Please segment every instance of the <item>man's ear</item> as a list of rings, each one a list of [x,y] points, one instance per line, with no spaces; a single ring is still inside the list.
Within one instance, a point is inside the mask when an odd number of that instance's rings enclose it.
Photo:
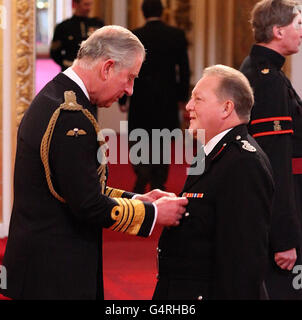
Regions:
[[[105,81],[106,80],[109,78],[110,74],[112,71],[115,64],[115,61],[111,59],[107,59],[107,60],[100,61],[100,63],[98,65],[100,75],[101,79]]]
[[[281,27],[274,25],[273,28],[273,32],[274,38],[278,39],[280,39],[278,40],[283,39],[283,31],[282,27]]]
[[[223,105],[223,111],[222,109],[223,114],[222,115],[223,119],[225,119],[229,117],[233,112],[235,107],[234,104],[235,103],[231,100],[226,100]]]

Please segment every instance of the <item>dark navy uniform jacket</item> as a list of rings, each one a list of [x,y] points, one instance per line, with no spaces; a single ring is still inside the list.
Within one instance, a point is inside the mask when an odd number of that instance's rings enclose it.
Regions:
[[[76,57],[82,41],[86,40],[93,31],[104,26],[103,21],[98,18],[94,18],[75,16],[75,15],[70,18],[64,21],[56,26],[51,46],[50,55],[55,62],[60,65],[63,71],[69,67]]]
[[[254,91],[255,99],[255,103],[252,110],[249,132],[257,141],[269,158],[274,172],[274,177],[276,185],[276,192],[273,210],[272,225],[270,238],[272,251],[275,252],[283,251],[300,246],[301,240],[301,199],[302,186],[301,182],[302,146],[302,102],[281,69],[286,59],[275,51],[262,46],[254,45],[250,53],[241,66],[241,70],[249,80]],[[297,174],[294,178],[293,174]]]
[[[188,176],[182,192],[189,200],[186,214],[177,228],[165,228],[160,238],[158,247],[159,278],[153,299],[259,299],[268,259],[268,239],[274,188],[271,168],[267,157],[252,137],[248,135],[246,125],[239,125],[225,135],[205,159],[205,169],[202,175]]]
[[[138,200],[129,200],[133,194],[106,187],[106,194],[102,194],[97,170],[99,166],[97,155],[99,146],[95,129],[91,123],[81,111],[62,111],[55,125],[49,152],[49,162],[51,170],[51,177],[55,191],[65,199],[66,203],[61,202],[52,195],[48,186],[40,154],[41,141],[50,120],[55,111],[64,101],[64,91],[69,90],[76,94],[78,104],[89,110],[92,115],[96,116],[96,107],[92,105],[78,85],[61,72],[43,88],[33,101],[23,118],[18,131],[18,135],[14,183],[14,201],[7,244],[3,264],[7,270],[7,290],[2,290],[3,295],[16,299],[90,299],[103,298],[102,261],[102,228],[113,228],[117,231],[148,237],[154,221],[154,206],[150,203],[145,203]],[[67,135],[76,128],[82,135]]]

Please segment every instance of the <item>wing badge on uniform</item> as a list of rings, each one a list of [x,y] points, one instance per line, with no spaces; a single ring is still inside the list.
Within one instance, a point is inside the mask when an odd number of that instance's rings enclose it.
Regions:
[[[68,136],[72,136],[77,137],[81,135],[85,135],[87,134],[85,130],[76,128],[72,129],[74,130],[70,130],[65,134]]]
[[[255,147],[252,146],[249,142],[245,140],[241,140],[242,145],[243,143],[242,147],[243,149],[248,151],[251,152],[255,152],[257,151]]]

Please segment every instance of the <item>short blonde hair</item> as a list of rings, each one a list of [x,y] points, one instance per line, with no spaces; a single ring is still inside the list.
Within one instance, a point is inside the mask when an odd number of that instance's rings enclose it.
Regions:
[[[216,95],[219,100],[225,100],[230,99],[234,102],[235,110],[240,120],[246,123],[250,122],[250,116],[251,110],[254,104],[254,98],[253,91],[248,80],[243,73],[233,68],[223,65],[215,65],[210,67],[209,67],[204,70],[203,76],[215,76],[219,78],[219,83],[217,88]]]

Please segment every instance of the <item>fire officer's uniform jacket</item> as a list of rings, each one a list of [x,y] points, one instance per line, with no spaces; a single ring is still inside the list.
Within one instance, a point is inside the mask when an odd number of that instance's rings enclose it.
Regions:
[[[239,125],[228,132],[205,158],[204,172],[199,175],[188,175],[181,195],[187,197],[189,201],[187,212],[182,219],[180,225],[174,228],[165,228],[160,238],[158,246],[158,254],[159,278],[153,299],[207,299],[259,299],[268,259],[268,238],[274,187],[271,168],[267,157],[253,138],[247,134],[246,125]]]

